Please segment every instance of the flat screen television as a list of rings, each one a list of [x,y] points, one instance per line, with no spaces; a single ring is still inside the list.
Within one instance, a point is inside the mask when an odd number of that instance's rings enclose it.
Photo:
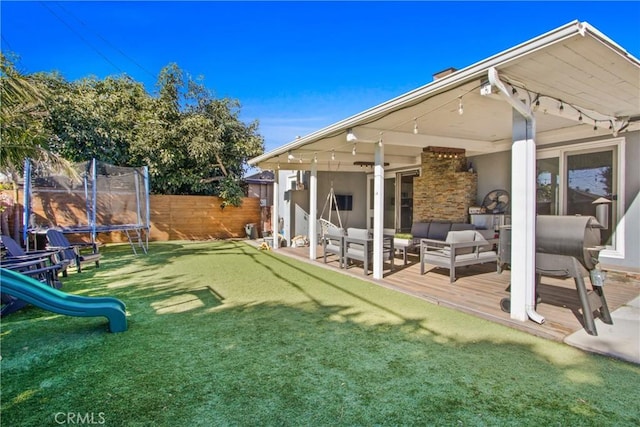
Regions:
[[[333,206],[333,210],[336,210],[336,206],[339,211],[351,211],[353,207],[352,206],[352,195],[344,195],[336,194],[335,197],[336,201],[336,205]]]

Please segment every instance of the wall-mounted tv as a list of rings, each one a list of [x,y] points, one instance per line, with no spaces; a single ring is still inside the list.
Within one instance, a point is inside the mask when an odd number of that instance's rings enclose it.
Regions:
[[[343,195],[337,194],[335,195],[336,203],[333,207],[333,210],[337,210],[342,211],[350,211],[353,209],[352,202],[352,195]]]

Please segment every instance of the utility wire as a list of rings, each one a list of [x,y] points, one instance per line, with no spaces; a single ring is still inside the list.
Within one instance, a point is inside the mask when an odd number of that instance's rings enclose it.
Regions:
[[[67,22],[60,16],[49,7],[46,3],[41,1],[40,4],[45,8],[64,25],[68,28],[86,44],[96,53],[101,57],[108,63],[121,73],[126,74],[125,71],[120,68],[98,49],[89,42],[85,37],[77,31]]]
[[[66,13],[72,17],[83,26],[89,30],[110,47],[150,76],[155,79],[156,75],[148,70],[134,59],[116,46],[103,36],[95,30],[90,27],[86,23],[60,4],[59,2],[56,2],[56,5]]]

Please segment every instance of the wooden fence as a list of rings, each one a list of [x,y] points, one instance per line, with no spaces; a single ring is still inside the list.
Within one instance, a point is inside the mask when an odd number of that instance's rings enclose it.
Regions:
[[[251,197],[243,198],[241,207],[228,206],[221,209],[222,200],[213,196],[192,196],[150,195],[150,217],[151,227],[149,241],[196,240],[241,238],[246,236],[245,225],[251,223],[255,224],[257,236],[261,236],[261,211],[259,198]],[[42,226],[56,225],[63,226],[86,224],[85,203],[72,195],[63,194],[53,199],[42,200],[36,197],[32,201],[32,209],[35,215],[36,224]],[[19,191],[17,208],[8,207],[7,213],[10,230],[15,230],[16,220],[21,230],[22,216],[22,191]],[[122,232],[100,233],[98,240],[104,243],[126,241],[126,236]],[[4,198],[13,198],[13,191],[3,191]]]

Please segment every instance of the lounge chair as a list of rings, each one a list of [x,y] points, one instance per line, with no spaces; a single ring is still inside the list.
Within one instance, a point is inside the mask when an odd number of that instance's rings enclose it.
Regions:
[[[29,257],[5,257],[0,261],[0,265],[3,269],[18,272],[34,279],[54,289],[60,289],[62,285],[58,278],[58,274],[62,267],[62,263],[52,263],[50,257],[45,254],[39,258],[35,256]],[[21,299],[3,292],[0,295],[2,306],[0,310],[0,317],[4,316],[19,310],[28,304]]]
[[[0,235],[0,243],[6,251],[7,256],[5,260],[18,260],[27,261],[33,259],[38,259],[46,257],[49,257],[52,265],[59,264],[63,277],[67,277],[67,268],[70,263],[70,261],[63,258],[60,250],[43,250],[25,251],[12,237],[5,235]]]
[[[72,243],[66,238],[62,232],[54,229],[49,229],[46,234],[48,242],[47,248],[61,250],[64,259],[68,260],[75,265],[78,273],[80,273],[82,264],[94,262],[96,267],[99,267],[99,261],[101,256],[95,243]],[[84,252],[88,249],[92,251],[90,253]]]

